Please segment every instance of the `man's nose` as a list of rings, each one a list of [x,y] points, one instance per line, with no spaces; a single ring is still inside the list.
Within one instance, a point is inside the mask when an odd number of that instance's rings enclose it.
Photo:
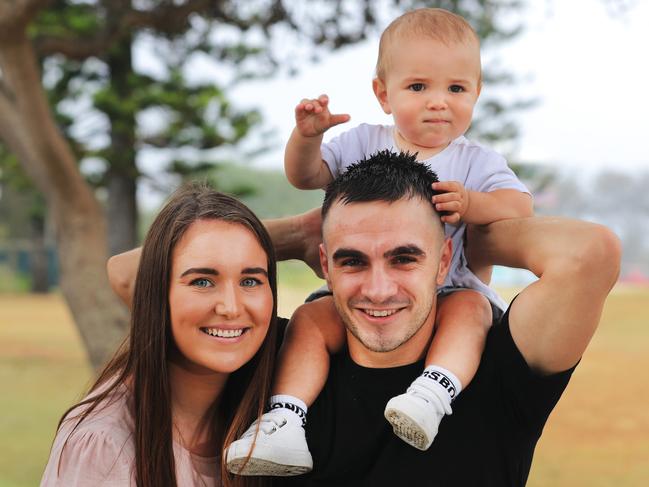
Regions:
[[[383,266],[374,266],[371,269],[367,278],[364,282],[363,291],[364,296],[374,303],[381,303],[387,301],[396,295],[397,289],[397,285],[388,269]]]
[[[241,304],[237,286],[233,283],[229,283],[222,287],[222,288],[216,297],[215,310],[216,314],[227,319],[232,319],[237,317],[240,313]]]

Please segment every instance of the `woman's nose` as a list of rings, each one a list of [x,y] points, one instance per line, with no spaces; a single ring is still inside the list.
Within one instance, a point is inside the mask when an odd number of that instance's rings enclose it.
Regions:
[[[224,287],[217,297],[217,300],[215,306],[215,310],[216,314],[224,317],[230,319],[237,317],[240,312],[240,305],[239,298],[236,286],[232,284],[229,284]]]

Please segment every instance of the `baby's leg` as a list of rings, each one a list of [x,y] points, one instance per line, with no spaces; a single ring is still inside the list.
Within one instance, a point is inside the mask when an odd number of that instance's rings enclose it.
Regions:
[[[491,305],[487,298],[479,292],[467,289],[459,290],[438,299],[435,333],[425,361],[426,367],[435,366],[445,368],[454,374],[460,383],[460,388],[466,387],[474,377],[481,359],[487,333],[492,323],[493,315]]]
[[[411,445],[423,450],[429,447],[437,433],[439,424],[445,414],[451,414],[451,403],[464,387],[471,381],[477,370],[483,350],[487,332],[492,322],[492,312],[490,302],[481,294],[472,290],[459,290],[439,299],[436,320],[436,330],[425,361],[426,367],[422,375],[413,382],[406,393],[391,399],[386,407],[385,416],[393,426],[395,434]]]
[[[315,401],[326,381],[329,368],[329,354],[339,351],[345,343],[345,329],[335,309],[332,298],[328,296],[303,305],[295,312],[287,328],[282,347],[280,351],[275,381],[269,401],[270,411],[262,415],[241,437],[226,449],[226,459],[228,470],[232,473],[242,475],[261,475],[282,476],[297,475],[310,471],[312,467],[312,460],[305,437],[306,409]]]
[[[307,406],[311,406],[323,388],[328,375],[330,354],[339,351],[345,343],[345,329],[335,309],[332,297],[328,296],[306,304],[297,309],[288,325],[282,346],[279,354],[272,392],[273,396],[280,395],[294,396],[302,401]]]

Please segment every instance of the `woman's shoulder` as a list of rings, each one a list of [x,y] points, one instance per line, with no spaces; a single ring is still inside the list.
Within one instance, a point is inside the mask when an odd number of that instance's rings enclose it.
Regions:
[[[115,391],[88,413],[88,405],[83,405],[71,411],[61,424],[53,443],[49,461],[40,486],[61,485],[85,485],[91,482],[108,482],[123,485],[129,485],[132,475],[132,467],[134,458],[133,431],[133,420],[131,411],[128,405],[129,397],[125,391]],[[87,412],[87,416],[82,419],[81,415]]]

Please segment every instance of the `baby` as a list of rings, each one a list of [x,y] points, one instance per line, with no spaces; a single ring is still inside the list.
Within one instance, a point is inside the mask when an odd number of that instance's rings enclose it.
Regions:
[[[397,436],[418,449],[426,450],[435,438],[441,418],[452,412],[451,403],[470,382],[477,371],[487,332],[493,320],[504,308],[504,303],[487,285],[491,269],[470,269],[463,251],[467,224],[486,224],[505,219],[533,215],[530,193],[508,167],[504,158],[493,151],[463,137],[471,122],[473,109],[481,90],[481,69],[479,40],[475,32],[463,18],[442,9],[426,8],[406,13],[391,23],[381,36],[373,90],[384,112],[393,116],[394,126],[362,124],[323,144],[323,134],[331,127],[349,120],[349,115],[329,113],[327,96],[302,100],[295,109],[296,125],[286,147],[285,167],[288,180],[299,189],[321,189],[351,164],[383,149],[416,153],[417,160],[433,169],[441,180],[432,187],[438,194],[432,199],[445,224],[447,237],[452,239],[453,255],[450,271],[443,287],[439,288],[435,334],[425,359],[426,368],[404,393],[391,399],[386,405],[385,415]],[[330,355],[345,346],[345,328],[335,310],[332,298],[328,296],[298,309],[289,326],[279,360],[269,411],[226,451],[228,468],[231,472],[247,475],[295,475],[309,471],[313,467],[304,432],[307,407],[314,402],[326,382]],[[317,305],[322,318],[316,322],[307,318],[303,308]],[[367,312],[374,317],[391,313],[376,303],[378,310]]]

